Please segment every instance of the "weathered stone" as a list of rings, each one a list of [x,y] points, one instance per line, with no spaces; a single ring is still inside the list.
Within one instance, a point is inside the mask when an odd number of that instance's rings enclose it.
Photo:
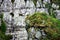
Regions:
[[[27,40],[28,39],[28,35],[26,30],[27,29],[23,28],[18,29],[21,31],[15,31],[15,36],[17,40]]]
[[[26,15],[29,15],[27,14],[31,15],[35,12],[46,12],[48,15],[48,9],[46,8],[39,8],[41,5],[41,7],[45,7],[45,5],[47,2],[50,3],[50,0],[43,0],[43,3],[45,4],[42,4],[41,0],[38,0],[37,2],[37,6],[36,7],[38,8],[35,8],[34,3],[33,4],[32,0],[27,0],[25,4],[25,1],[23,0],[15,0],[13,4],[12,4],[11,0],[4,0],[3,3],[2,0],[0,0],[0,2],[2,2],[2,3],[0,6],[0,12],[1,10],[4,14],[4,17],[3,17],[7,24],[7,34],[12,34],[13,35],[13,39],[11,40],[27,40],[28,36],[27,32],[25,28],[25,24],[26,26],[25,21]],[[33,40],[33,39],[31,38],[35,38],[33,36],[34,34],[36,38],[39,38],[37,39],[35,39],[34,40],[38,40],[39,39],[41,36],[41,32],[39,31],[34,31],[36,30],[32,27],[31,29],[30,27],[30,32],[29,33],[30,39],[28,40]],[[58,15],[57,16],[58,19],[60,19],[59,16],[60,18],[60,13],[59,15],[60,12],[57,12]],[[10,15],[11,11],[14,15],[14,17],[13,17]],[[42,31],[42,35],[45,36],[45,33],[43,32]],[[14,30],[14,32],[12,32],[12,33],[8,31],[12,30],[10,31]],[[16,28],[14,28],[15,26]],[[53,4],[53,6],[54,6],[54,5]],[[19,17],[19,15],[20,15],[20,16]],[[12,21],[12,19],[13,19],[13,20]],[[17,27],[17,26],[18,26],[19,27]],[[22,28],[21,29],[21,27],[22,27]]]
[[[11,0],[4,0],[2,4],[1,5],[2,10],[6,12],[10,12],[12,9],[12,5]]]
[[[35,37],[39,39],[40,37],[41,39],[41,35],[42,36],[40,31],[37,31]]]

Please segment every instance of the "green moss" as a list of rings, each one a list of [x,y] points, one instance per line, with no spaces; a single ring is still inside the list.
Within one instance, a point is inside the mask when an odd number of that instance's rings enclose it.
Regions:
[[[29,20],[29,23],[28,23],[31,28],[32,26],[38,28],[39,28],[45,31],[47,35],[47,38],[50,40],[54,39],[52,40],[54,40],[59,38],[60,36],[60,20],[57,19],[53,17],[46,14],[47,13],[41,13],[37,12],[33,14],[34,15],[27,16],[26,21]]]
[[[48,16],[46,15],[46,13],[43,14],[43,13],[36,13],[32,15],[27,17],[26,20],[30,20],[30,26],[37,26],[37,27],[42,25],[42,26],[46,26],[45,22],[46,22],[46,20],[47,20]],[[44,20],[44,23],[43,23]],[[44,24],[44,25],[43,25]]]

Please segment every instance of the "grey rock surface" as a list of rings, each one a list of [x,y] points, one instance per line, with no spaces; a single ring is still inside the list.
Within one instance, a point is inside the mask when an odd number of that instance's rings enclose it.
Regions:
[[[27,40],[28,37],[28,33],[27,32],[25,26],[26,26],[25,19],[26,18],[26,15],[30,14],[29,15],[32,15],[34,12],[46,12],[48,14],[48,9],[47,8],[43,8],[43,7],[45,7],[45,5],[47,2],[50,3],[50,0],[45,0],[43,1],[44,4],[42,4],[42,2],[40,0],[38,0],[36,4],[38,5],[35,7],[34,3],[32,2],[32,0],[27,0],[26,4],[24,0],[15,0],[14,3],[11,2],[11,0],[5,0],[2,2],[2,0],[0,0],[0,10],[1,12],[4,13],[4,17],[3,17],[6,22],[7,25],[7,31],[6,31],[6,34],[10,34],[13,35],[13,39],[12,40]],[[37,34],[35,35],[36,36],[36,38],[38,38],[41,37],[41,33],[38,31],[36,32],[35,29],[33,28],[30,29],[31,32],[30,33],[29,35],[31,35],[31,36],[35,34]],[[57,18],[60,19],[60,10],[56,10],[57,14]],[[10,13],[13,13],[14,14],[14,17],[11,16]],[[31,38],[29,40],[34,40]],[[55,7],[54,8],[56,8],[56,5],[54,5]],[[38,8],[38,7],[42,7],[42,8]],[[44,32],[42,34],[45,35]],[[57,8],[58,8],[58,5],[57,5]],[[52,7],[54,6],[52,5]],[[19,30],[17,30],[18,28]],[[12,30],[14,30],[14,32]],[[1,2],[2,2],[2,5]],[[33,34],[31,35],[31,34]],[[15,38],[17,38],[15,39]],[[36,8],[37,7],[37,8]],[[16,36],[16,37],[15,37]]]

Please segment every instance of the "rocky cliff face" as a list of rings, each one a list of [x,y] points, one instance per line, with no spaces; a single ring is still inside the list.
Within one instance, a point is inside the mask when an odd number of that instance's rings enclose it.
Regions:
[[[26,15],[29,15],[27,14],[31,15],[35,12],[46,12],[48,15],[48,11],[47,8],[44,8],[42,7],[45,7],[45,5],[41,3],[42,2],[38,0],[36,4],[37,4],[37,9],[35,6],[32,0],[27,0],[25,3],[25,0],[15,0],[13,4],[11,1],[12,0],[0,0],[0,10],[4,15],[4,20],[6,21],[7,25],[7,29],[6,34],[10,34],[13,35],[13,40],[23,40],[27,40],[28,36],[27,32],[25,28],[25,24],[26,26],[25,21]],[[47,2],[50,3],[50,0],[49,1],[47,0],[45,1],[43,2],[45,3]],[[39,8],[40,6],[43,8]],[[17,39],[15,39],[15,38],[16,38]],[[43,6],[42,6],[42,5],[43,5]]]

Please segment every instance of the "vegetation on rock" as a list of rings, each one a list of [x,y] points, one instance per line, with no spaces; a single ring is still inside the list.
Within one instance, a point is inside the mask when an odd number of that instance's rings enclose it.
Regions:
[[[26,23],[29,25],[26,27],[30,27],[41,28],[39,29],[44,30],[45,34],[46,32],[47,37],[46,38],[50,40],[55,40],[60,38],[60,20],[59,20],[48,15],[45,13],[41,13],[37,12],[32,15],[27,16],[26,19]]]
[[[3,19],[3,14],[0,14],[1,21],[0,32],[1,30],[4,34],[6,31],[6,25]]]
[[[11,40],[9,39],[13,36],[9,35],[5,35],[6,29],[6,25],[3,19],[3,14],[0,14],[0,20],[1,18],[0,22],[1,20],[0,32],[0,40]]]

